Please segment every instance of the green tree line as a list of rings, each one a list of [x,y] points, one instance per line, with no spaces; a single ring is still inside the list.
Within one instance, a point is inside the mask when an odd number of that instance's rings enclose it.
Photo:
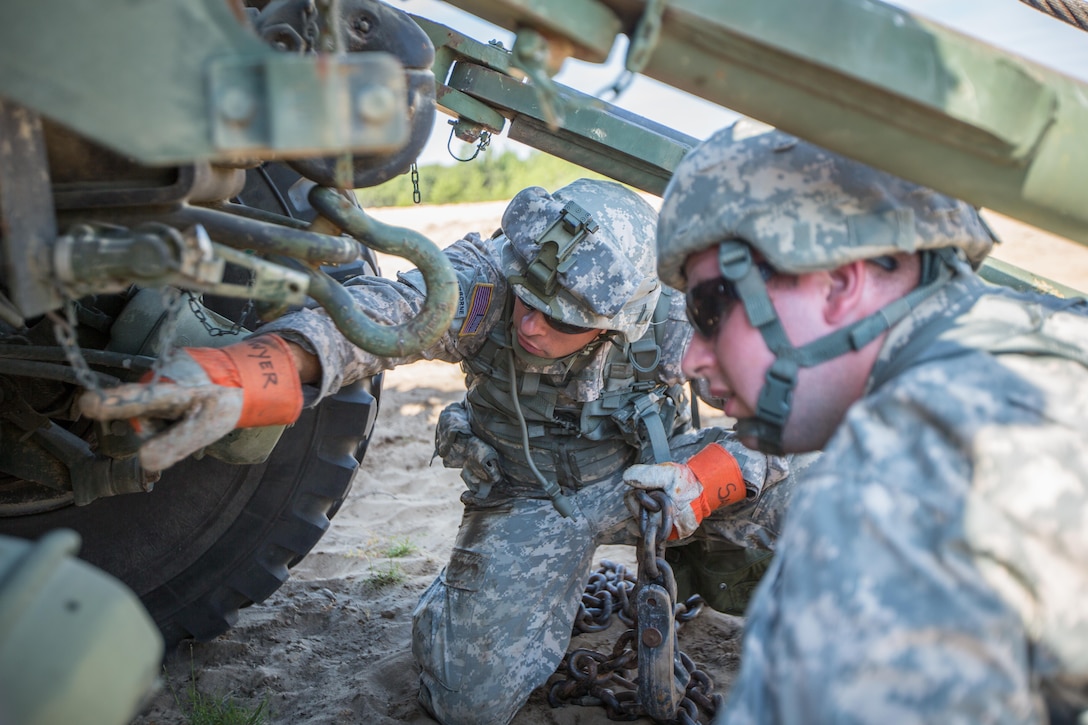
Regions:
[[[418,167],[421,204],[447,204],[511,199],[521,189],[536,185],[551,191],[582,177],[602,179],[606,177],[551,155],[533,151],[525,159],[510,150],[495,155],[485,151],[472,161],[448,165],[432,164]],[[377,186],[356,190],[356,194],[364,207],[406,206],[413,204],[413,187],[410,173],[405,173]]]

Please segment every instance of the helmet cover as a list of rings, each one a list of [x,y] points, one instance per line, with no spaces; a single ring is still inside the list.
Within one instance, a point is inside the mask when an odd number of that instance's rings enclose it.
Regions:
[[[688,256],[730,239],[741,239],[757,251],[778,271],[795,274],[839,267],[855,260],[948,247],[960,248],[976,268],[989,252],[995,239],[971,205],[837,154],[755,121],[743,120],[714,134],[682,159],[666,189],[658,226],[658,269],[662,282],[682,289],[684,285],[683,265]]]
[[[654,237],[657,226],[657,212],[637,193],[615,182],[580,179],[550,194],[540,187],[530,187],[519,192],[508,205],[502,217],[501,257],[503,268],[518,297],[527,305],[564,322],[578,326],[619,331],[630,343],[645,333],[661,290],[656,275]]]

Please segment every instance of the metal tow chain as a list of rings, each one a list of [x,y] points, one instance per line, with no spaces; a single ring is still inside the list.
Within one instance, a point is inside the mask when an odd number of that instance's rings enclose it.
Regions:
[[[313,0],[303,6],[303,38],[307,49],[313,52],[318,52],[318,40],[320,33],[320,28],[318,22],[318,12]]]
[[[224,329],[213,324],[204,312],[202,304],[191,291],[186,290],[188,305],[195,318],[199,321],[208,334],[213,337],[224,336],[234,336],[239,334],[244,330],[243,322],[254,307],[254,302],[252,298],[248,299],[245,305],[239,314],[238,319],[230,328]]]
[[[421,195],[419,183],[419,173],[417,164],[413,161],[410,168],[412,188],[412,195],[413,203],[417,205],[421,203]]]
[[[84,389],[103,397],[103,392],[81,351],[77,332],[78,322],[76,310],[77,302],[66,296],[64,307],[65,313],[63,317],[55,312],[47,312],[48,316],[53,325],[54,335],[77,379]],[[149,370],[151,374],[147,389],[159,381],[163,365],[168,358],[178,331],[178,320],[184,297],[179,290],[165,286],[162,290],[165,313],[160,329],[159,352]]]
[[[574,626],[574,635],[607,630],[613,614],[630,627],[617,640],[609,655],[582,648],[569,651],[547,683],[549,705],[557,707],[567,704],[602,705],[609,719],[629,721],[644,716],[668,725],[699,725],[701,713],[708,723],[723,704],[723,696],[713,694],[713,681],[679,649],[676,637],[681,626],[699,615],[705,602],[696,594],[682,603],[675,603],[676,586],[672,571],[664,558],[665,541],[672,528],[671,502],[661,490],[637,493],[641,507],[637,578],[623,566],[607,560],[590,576]],[[654,617],[664,609],[666,613],[664,625]],[[646,600],[662,598],[647,609]]]
[[[89,391],[101,394],[101,391],[81,351],[76,330],[78,326],[76,307],[78,303],[70,298],[65,297],[65,316],[61,317],[54,312],[47,313],[54,327],[54,335],[82,386]],[[179,290],[171,288],[162,288],[163,303],[166,313],[161,326],[160,353],[150,370],[152,374],[151,383],[157,382],[161,374],[162,362],[172,348],[177,332],[177,323],[182,301]]]
[[[75,306],[76,302],[66,296],[64,306],[64,318],[52,310],[46,314],[52,323],[54,335],[77,379],[84,389],[102,396],[102,389],[98,384],[89,366],[81,352],[76,331],[78,324]]]

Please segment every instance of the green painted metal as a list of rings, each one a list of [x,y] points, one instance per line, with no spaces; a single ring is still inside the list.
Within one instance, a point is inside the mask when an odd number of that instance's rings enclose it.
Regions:
[[[1082,82],[876,0],[671,0],[666,9],[657,43],[643,70],[643,74],[896,174],[1080,242],[1088,243],[1088,206],[1083,201],[1083,190],[1088,187],[1088,84]],[[622,18],[638,18],[646,0],[602,0]],[[476,12],[481,4],[506,7],[508,3],[479,0],[451,0],[451,4]],[[576,4],[573,0],[554,0],[553,16]],[[502,12],[477,13],[495,23],[504,20]]]
[[[486,104],[448,86],[446,82],[453,67],[460,62],[472,62],[507,74],[511,67],[510,53],[501,47],[476,41],[452,29],[420,16],[412,16],[414,21],[427,33],[436,50],[435,62],[432,68],[436,81],[436,101],[440,109],[453,116],[481,126],[493,133],[500,133],[505,125],[505,117]]]
[[[207,159],[220,160],[255,156],[291,158],[344,152],[383,152],[398,148],[408,140],[407,95],[401,64],[388,53],[363,53],[314,57],[277,52],[245,28],[222,0],[172,0],[168,2],[17,0],[3,4],[0,18],[0,93],[105,145],[153,165]],[[371,108],[384,108],[384,118],[374,118]]]
[[[548,116],[534,87],[521,83],[516,79],[479,66],[460,64],[451,72],[450,85],[468,95],[480,99],[511,114],[510,138],[521,141],[578,164],[652,193],[661,194],[675,166],[698,140],[635,116],[611,105],[559,85],[558,108],[561,128],[551,129]]]
[[[460,60],[472,62],[502,72],[508,73],[512,67],[510,52],[499,43],[485,43],[468,37],[453,29],[418,15],[412,15],[413,20],[421,27],[431,40],[436,50],[436,59],[432,69],[437,82],[444,82],[454,62]]]
[[[678,0],[670,5],[660,41],[645,69],[646,74],[903,177],[1018,218],[1075,240],[1088,243],[1088,210],[1081,191],[1088,185],[1088,85],[900,10],[871,0],[768,0],[758,3]]]
[[[460,0],[451,3],[497,25],[515,30],[522,27],[532,27],[549,36],[562,37],[572,43],[570,55],[574,57],[592,62],[603,62],[607,57],[621,28],[619,19],[606,3],[598,0],[570,0],[559,2],[552,0]]]
[[[603,101],[556,84],[558,95],[553,109],[558,113],[559,127],[552,127],[538,88],[510,75],[509,52],[468,38],[446,27],[425,20],[420,22],[436,46],[437,56],[447,58],[448,67],[436,71],[436,78],[441,79],[437,95],[440,107],[446,112],[496,131],[501,131],[505,117],[510,119],[509,137],[646,191],[660,195],[676,164],[698,140],[625,111]]]
[[[291,260],[282,260],[307,273],[310,278],[308,294],[319,302],[348,340],[366,350],[383,357],[402,357],[416,353],[433,345],[448,330],[455,314],[458,298],[458,283],[450,262],[435,244],[417,231],[385,224],[370,217],[334,190],[316,186],[309,194],[309,200],[317,211],[344,231],[374,250],[408,259],[421,271],[426,288],[426,298],[418,314],[407,322],[397,325],[382,325],[372,321],[359,309],[356,301],[341,285],[320,270],[306,267]]]
[[[50,725],[56,723],[100,723],[104,725],[123,725],[132,719],[157,679],[164,647],[160,633],[136,595],[111,576],[75,558],[82,540],[74,531],[62,529],[51,532],[35,543],[0,535],[0,721],[25,725]]]
[[[979,274],[989,282],[1021,291],[1038,291],[1068,299],[1072,299],[1086,296],[1085,291],[1076,289],[989,256],[979,270]]]

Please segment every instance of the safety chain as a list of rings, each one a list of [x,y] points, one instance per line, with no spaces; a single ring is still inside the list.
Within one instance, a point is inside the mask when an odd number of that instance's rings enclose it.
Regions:
[[[70,298],[66,297],[64,306],[65,316],[63,317],[52,311],[46,313],[53,326],[54,335],[77,379],[84,389],[102,396],[102,391],[81,352],[76,331],[78,324],[75,307],[77,303]]]
[[[244,330],[243,322],[254,306],[253,298],[249,299],[239,314],[238,320],[232,324],[231,328],[224,329],[212,324],[203,310],[202,304],[191,291],[185,290],[188,298],[188,307],[210,336],[215,337],[227,335],[231,336],[240,334]]]
[[[665,542],[672,527],[671,501],[662,491],[638,491],[636,495],[641,507],[638,555],[639,572],[637,578],[623,566],[603,559],[598,570],[591,574],[573,628],[573,634],[599,632],[608,628],[613,614],[630,627],[618,638],[609,655],[582,648],[569,651],[546,684],[549,704],[555,708],[565,704],[602,705],[609,719],[629,721],[646,715],[661,723],[687,725],[700,725],[700,712],[706,713],[708,723],[723,704],[723,696],[714,694],[711,678],[677,647],[673,673],[687,682],[673,719],[654,718],[639,697],[639,675],[639,641],[646,641],[661,634],[639,625],[637,604],[642,586],[663,585],[674,601],[676,586],[671,568],[664,559]],[[698,594],[672,606],[673,640],[683,624],[693,619],[701,612],[704,602]]]
[[[313,52],[318,52],[318,40],[320,32],[317,15],[318,11],[313,0],[311,0],[303,6],[303,37],[306,47]]]
[[[410,168],[412,188],[413,188],[412,195],[413,202],[417,205],[421,203],[421,195],[419,183],[419,174],[417,164],[413,161]]]
[[[64,318],[53,311],[46,313],[53,325],[54,335],[77,379],[84,389],[101,397],[104,395],[82,353],[79,345],[77,332],[78,322],[76,310],[77,302],[66,295],[64,307],[65,313]],[[148,389],[160,380],[162,368],[171,350],[178,331],[178,320],[183,298],[179,290],[165,286],[162,290],[165,315],[160,328],[161,332],[159,353],[149,370],[151,376],[148,382]]]

